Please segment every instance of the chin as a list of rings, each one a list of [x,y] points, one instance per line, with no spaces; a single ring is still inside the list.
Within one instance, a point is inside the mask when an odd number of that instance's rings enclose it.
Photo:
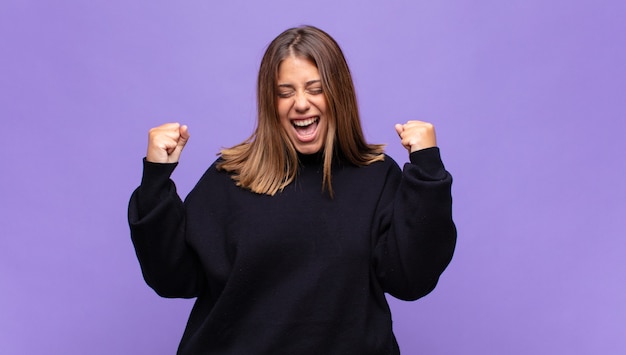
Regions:
[[[298,153],[307,155],[314,154],[315,154],[321,151],[323,147],[315,145],[317,146],[296,146],[296,149]]]

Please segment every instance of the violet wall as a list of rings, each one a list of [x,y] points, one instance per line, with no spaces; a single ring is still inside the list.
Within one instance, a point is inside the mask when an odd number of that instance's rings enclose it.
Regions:
[[[401,163],[407,158],[392,124],[415,118],[435,123],[445,163],[454,176],[454,212],[459,231],[458,252],[434,293],[412,304],[391,300],[397,336],[404,354],[626,354],[626,158],[626,20],[626,1],[575,1],[518,0],[506,1],[247,1],[49,1],[3,0],[0,6],[0,100],[2,169],[0,180],[0,354],[174,354],[192,302],[161,299],[144,284],[133,251],[126,222],[126,202],[140,178],[148,128],[170,120],[189,124],[192,136],[174,177],[183,196],[188,192],[221,147],[238,143],[250,134],[255,120],[254,85],[259,60],[267,43],[285,28],[310,23],[328,31],[343,47],[355,77],[366,135],[370,141],[389,143],[388,152]]]

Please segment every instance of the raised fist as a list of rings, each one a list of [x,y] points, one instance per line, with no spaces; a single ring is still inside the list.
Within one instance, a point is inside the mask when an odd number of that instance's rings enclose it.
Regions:
[[[148,147],[146,157],[147,161],[155,163],[173,163],[178,162],[181,153],[190,136],[186,125],[181,125],[178,123],[167,123],[160,126],[150,129]]]
[[[402,145],[411,153],[423,149],[437,146],[434,126],[430,123],[416,120],[411,120],[404,124],[396,124],[395,128],[401,140]]]

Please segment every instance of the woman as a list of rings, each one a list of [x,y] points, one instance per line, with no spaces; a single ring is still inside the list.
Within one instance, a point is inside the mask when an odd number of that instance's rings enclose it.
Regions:
[[[451,217],[451,177],[440,160],[433,125],[415,120],[395,127],[402,144],[410,151],[410,161],[402,171],[380,146],[366,143],[362,134],[351,75],[339,45],[326,33],[308,25],[283,31],[269,46],[261,62],[257,86],[258,120],[254,134],[241,144],[225,149],[182,203],[169,178],[190,135],[186,126],[170,123],[151,129],[141,185],[132,195],[129,207],[130,232],[146,282],[162,297],[197,298],[178,350],[180,354],[399,354],[392,330],[391,314],[384,293],[405,300],[414,300],[429,293],[452,258],[457,233]]]

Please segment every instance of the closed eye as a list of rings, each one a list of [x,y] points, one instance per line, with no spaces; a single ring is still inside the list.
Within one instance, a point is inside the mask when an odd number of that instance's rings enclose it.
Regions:
[[[280,89],[278,92],[278,97],[283,98],[287,98],[293,96],[295,92],[294,90],[288,90]]]
[[[307,92],[313,95],[323,94],[323,89],[320,87],[314,87],[316,88],[311,88],[307,90]]]

